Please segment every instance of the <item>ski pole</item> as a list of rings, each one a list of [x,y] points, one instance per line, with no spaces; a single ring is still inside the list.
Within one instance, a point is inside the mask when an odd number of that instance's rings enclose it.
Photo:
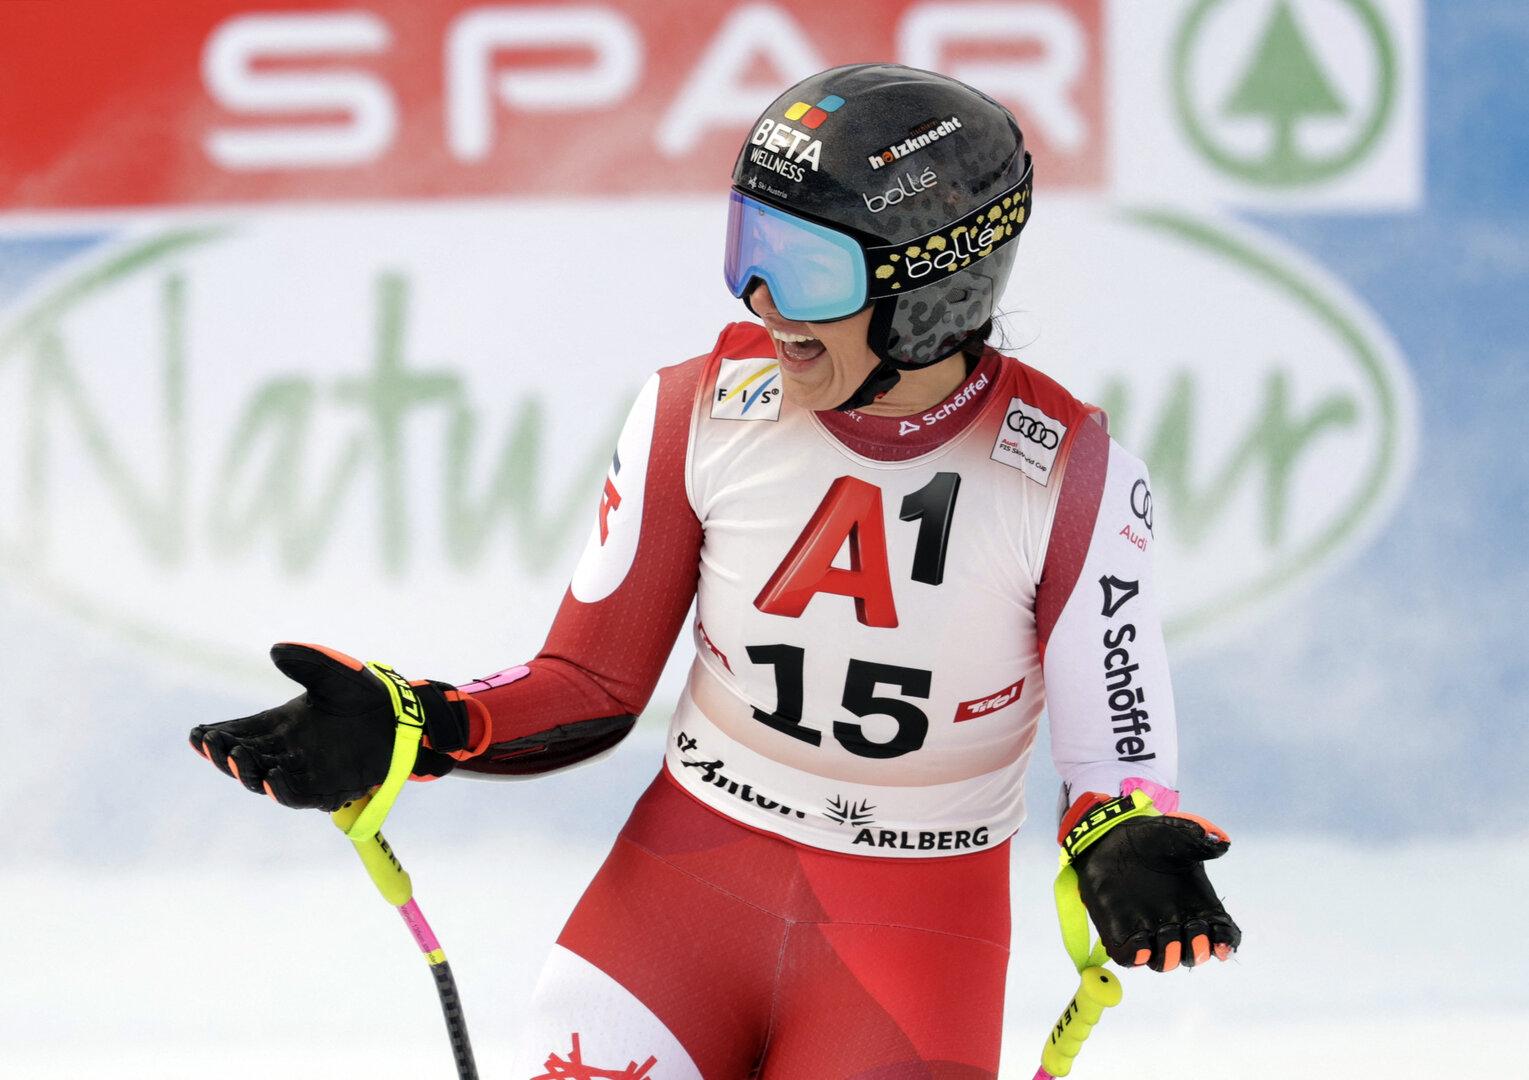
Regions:
[[[1042,1064],[1032,1080],[1056,1080],[1069,1074],[1074,1060],[1105,1008],[1117,1005],[1122,997],[1122,987],[1114,975],[1100,967],[1088,967],[1082,971],[1079,989],[1063,1011],[1052,1031],[1042,1053]]]
[[[1092,941],[1087,911],[1079,894],[1078,877],[1072,859],[1112,826],[1135,816],[1156,816],[1160,813],[1145,792],[1136,791],[1102,807],[1098,819],[1076,827],[1063,844],[1059,871],[1054,883],[1054,896],[1064,946],[1080,977],[1080,986],[1053,1027],[1042,1051],[1042,1063],[1033,1080],[1056,1080],[1069,1074],[1075,1059],[1105,1009],[1119,1004],[1124,992],[1117,978],[1103,968],[1109,958],[1102,941]]]
[[[387,776],[374,792],[347,803],[330,815],[335,825],[346,833],[382,898],[397,909],[431,969],[442,1008],[459,1080],[477,1080],[478,1074],[462,1008],[451,968],[437,939],[412,894],[412,882],[379,829],[413,767],[423,730],[423,713],[413,688],[388,665],[372,662],[366,664],[387,688],[397,717],[394,748]]]
[[[1077,874],[1065,852],[1054,886],[1054,894],[1065,947],[1080,976],[1079,987],[1052,1029],[1042,1050],[1042,1063],[1033,1080],[1056,1080],[1069,1074],[1077,1055],[1106,1008],[1118,1005],[1124,992],[1117,978],[1102,966],[1109,960],[1102,943],[1095,942],[1091,949],[1088,919],[1078,891]]]

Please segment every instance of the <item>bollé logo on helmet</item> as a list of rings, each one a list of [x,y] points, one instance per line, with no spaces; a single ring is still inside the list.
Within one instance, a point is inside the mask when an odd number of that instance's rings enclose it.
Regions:
[[[761,119],[751,138],[750,162],[773,171],[794,182],[804,179],[806,167],[818,172],[822,148],[821,141],[789,124],[766,117]],[[827,95],[814,106],[798,100],[784,111],[785,118],[811,131],[817,128],[844,104],[844,99],[836,95]]]
[[[932,168],[927,168],[916,177],[910,171],[898,179],[896,186],[880,195],[861,195],[868,209],[873,214],[879,213],[889,206],[896,205],[905,199],[924,191],[938,183],[937,175]]]

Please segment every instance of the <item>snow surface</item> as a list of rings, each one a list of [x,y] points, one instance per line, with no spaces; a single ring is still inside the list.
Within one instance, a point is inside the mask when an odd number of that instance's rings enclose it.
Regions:
[[[403,926],[374,892],[342,838],[316,815],[293,814],[251,797],[247,808],[290,846],[284,853],[249,852],[209,835],[182,859],[91,868],[77,863],[13,862],[0,873],[5,912],[0,991],[0,1076],[11,1078],[192,1078],[449,1077],[453,1073],[432,984]],[[1126,1003],[1102,1022],[1074,1074],[1079,1080],[1128,1074],[1135,1080],[1211,1078],[1522,1076],[1518,1047],[1529,1039],[1529,980],[1498,943],[1520,898],[1529,893],[1529,845],[1523,838],[1364,844],[1235,831],[1232,853],[1215,867],[1214,879],[1248,936],[1236,962],[1190,973],[1125,973]],[[541,958],[605,853],[629,803],[658,766],[660,732],[645,726],[609,762],[533,784],[471,784],[454,780],[407,792],[387,830],[453,963],[484,1077],[504,1061]],[[1010,976],[1003,1076],[1030,1080],[1043,1036],[1076,984],[1058,938],[1049,894],[1055,857],[1044,810],[1033,809],[1014,859],[1015,944]],[[453,815],[501,813],[500,838],[442,845]],[[585,813],[577,830],[561,833],[540,819]]]

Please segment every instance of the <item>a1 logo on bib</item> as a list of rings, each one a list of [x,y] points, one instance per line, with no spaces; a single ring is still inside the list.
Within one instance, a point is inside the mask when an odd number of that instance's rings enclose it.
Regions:
[[[1016,397],[1011,399],[990,456],[994,460],[1018,469],[1031,479],[1043,485],[1048,484],[1058,450],[1067,430],[1066,426],[1034,406]]]
[[[778,360],[753,358],[749,359],[723,359],[718,377],[710,414],[713,419],[778,421],[782,394]]]

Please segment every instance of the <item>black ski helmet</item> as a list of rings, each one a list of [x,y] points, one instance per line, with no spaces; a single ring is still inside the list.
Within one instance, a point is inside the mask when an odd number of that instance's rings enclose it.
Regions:
[[[756,120],[733,172],[734,211],[746,203],[761,212],[803,220],[862,249],[867,287],[858,307],[834,316],[841,319],[873,305],[867,345],[882,361],[840,410],[861,407],[897,383],[900,371],[924,367],[952,355],[989,320],[1012,271],[1016,250],[1012,242],[1029,218],[1031,161],[1015,118],[1004,106],[962,82],[935,73],[894,64],[857,64],[825,70],[789,88]],[[733,291],[745,299],[757,280],[770,280],[763,267],[737,258],[734,218],[730,218],[727,271]]]

